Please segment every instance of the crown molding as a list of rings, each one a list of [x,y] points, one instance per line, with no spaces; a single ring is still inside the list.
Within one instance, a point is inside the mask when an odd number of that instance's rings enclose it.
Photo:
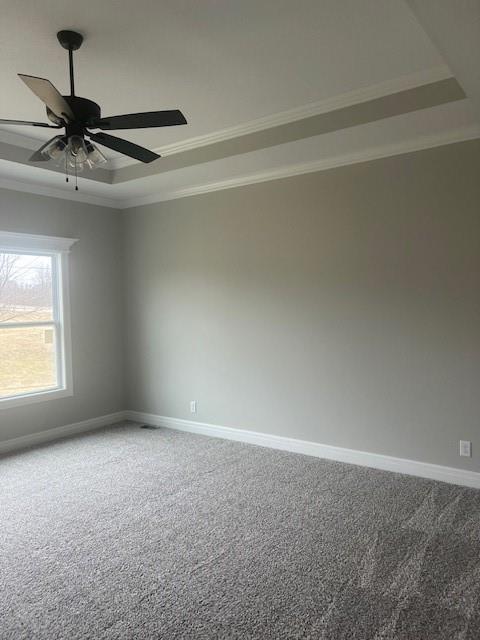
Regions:
[[[437,67],[398,77],[394,79],[345,93],[316,102],[273,114],[244,123],[207,134],[190,138],[180,142],[155,148],[154,151],[164,157],[172,155],[235,138],[325,113],[421,86],[451,78],[452,74],[447,65]],[[109,159],[109,166],[114,170],[133,165],[137,161],[124,157],[116,157]]]
[[[0,178],[0,189],[10,190],[57,198],[61,199],[110,208],[119,209],[121,202],[120,200],[88,194],[81,190],[77,191],[63,189],[12,179]]]
[[[242,186],[290,177],[383,158],[480,138],[480,124],[468,127],[417,138],[398,143],[368,148],[361,151],[311,162],[294,164],[214,182],[196,185],[164,193],[156,193],[151,195],[131,198],[112,198],[88,194],[83,189],[78,192],[14,179],[0,178],[0,188],[30,193],[72,201],[116,209],[126,209],[185,197],[189,197]],[[115,186],[111,184],[111,189],[115,191]]]
[[[272,170],[241,176],[221,181],[201,185],[197,185],[163,194],[158,194],[123,200],[119,205],[119,209],[126,209],[185,197],[189,197],[227,189],[300,175],[383,158],[480,138],[480,125],[475,125],[470,127],[417,138],[399,143],[369,148],[361,151],[340,156],[307,163],[300,163],[276,168]]]

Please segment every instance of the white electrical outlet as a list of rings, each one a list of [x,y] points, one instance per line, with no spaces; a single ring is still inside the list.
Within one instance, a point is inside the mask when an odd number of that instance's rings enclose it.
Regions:
[[[190,400],[190,411],[193,415],[194,414],[197,412],[197,402],[196,400],[192,400],[191,402]]]
[[[459,450],[460,456],[469,457],[471,457],[471,442],[469,441],[460,440],[459,445]]]

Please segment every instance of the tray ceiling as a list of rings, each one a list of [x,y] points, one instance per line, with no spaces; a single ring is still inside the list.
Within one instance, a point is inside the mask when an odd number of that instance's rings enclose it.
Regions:
[[[441,99],[426,108],[419,103],[422,114],[386,116],[384,121],[351,125],[349,132],[329,130],[322,136],[312,128],[311,142],[270,138],[269,145],[240,153],[240,158],[184,163],[182,155],[196,148],[242,138],[249,132],[257,132],[380,97],[450,78],[453,74],[436,38],[433,44],[424,19],[422,25],[404,0],[301,0],[201,0],[138,0],[133,4],[125,0],[84,0],[81,4],[72,0],[26,1],[3,6],[0,27],[0,118],[45,120],[43,107],[16,77],[18,72],[49,78],[64,93],[68,85],[67,58],[54,37],[59,29],[72,28],[84,33],[85,43],[76,56],[76,94],[99,101],[104,115],[179,107],[189,119],[187,127],[117,132],[124,138],[181,159],[165,171],[162,159],[154,162],[157,172],[127,171],[128,162],[108,151],[110,173],[82,179],[82,197],[105,197],[113,203],[144,198],[164,199],[173,183],[178,193],[208,180],[212,184],[255,172],[278,170],[280,159],[284,166],[333,159],[340,148],[345,156],[359,153],[359,149],[385,148],[434,135],[441,141],[477,137],[478,119],[467,98],[457,96],[445,107]],[[26,149],[34,149],[51,133],[40,129],[4,127],[0,129],[0,178],[5,186],[14,182],[51,185],[58,179],[58,189],[64,189],[60,176],[50,168],[25,167]]]

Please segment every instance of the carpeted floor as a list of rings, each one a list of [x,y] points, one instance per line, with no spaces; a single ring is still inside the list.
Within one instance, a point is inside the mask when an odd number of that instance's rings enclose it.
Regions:
[[[231,442],[167,430],[146,430],[130,423],[0,458],[0,636],[1,640],[150,639],[233,639],[478,640],[480,636],[480,491]]]

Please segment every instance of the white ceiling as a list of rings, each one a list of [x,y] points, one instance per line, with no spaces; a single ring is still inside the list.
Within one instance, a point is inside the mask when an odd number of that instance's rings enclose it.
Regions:
[[[467,94],[476,106],[477,117],[480,117],[480,74],[479,70],[480,50],[480,0],[405,0],[435,45],[448,61],[450,67]]]
[[[404,3],[398,0],[180,0],[47,0],[3,3],[0,25],[0,118],[45,119],[43,106],[16,77],[18,72],[48,78],[64,93],[68,92],[67,54],[57,42],[55,33],[62,28],[75,28],[85,35],[85,42],[76,55],[76,94],[98,101],[104,115],[179,107],[189,120],[188,126],[165,129],[131,131],[124,135],[133,141],[154,148],[221,129],[443,64],[442,59]],[[24,133],[48,139],[50,132],[29,128]]]
[[[274,123],[277,113],[292,111],[292,115],[313,104],[324,105],[346,94],[359,96],[375,87],[392,87],[390,92],[429,82],[451,75],[447,61],[415,16],[404,0],[174,0],[43,0],[20,0],[3,3],[0,25],[0,118],[46,120],[43,106],[16,76],[19,72],[48,78],[64,93],[68,92],[67,54],[55,40],[59,29],[76,29],[85,35],[85,43],[75,55],[77,94],[99,102],[105,115],[179,107],[189,119],[186,127],[117,132],[121,136],[153,149],[168,148],[203,136],[228,135],[259,119]],[[211,185],[306,165],[341,164],[340,158],[372,157],[390,154],[417,147],[480,136],[478,119],[468,99],[303,140],[114,185],[82,179],[80,195],[67,193],[60,174],[0,159],[0,187],[57,190],[61,197],[79,197],[91,202],[120,204],[159,200]],[[4,126],[0,128],[0,140],[22,147],[34,148],[52,133],[42,129]],[[435,0],[428,2],[435,12]]]

